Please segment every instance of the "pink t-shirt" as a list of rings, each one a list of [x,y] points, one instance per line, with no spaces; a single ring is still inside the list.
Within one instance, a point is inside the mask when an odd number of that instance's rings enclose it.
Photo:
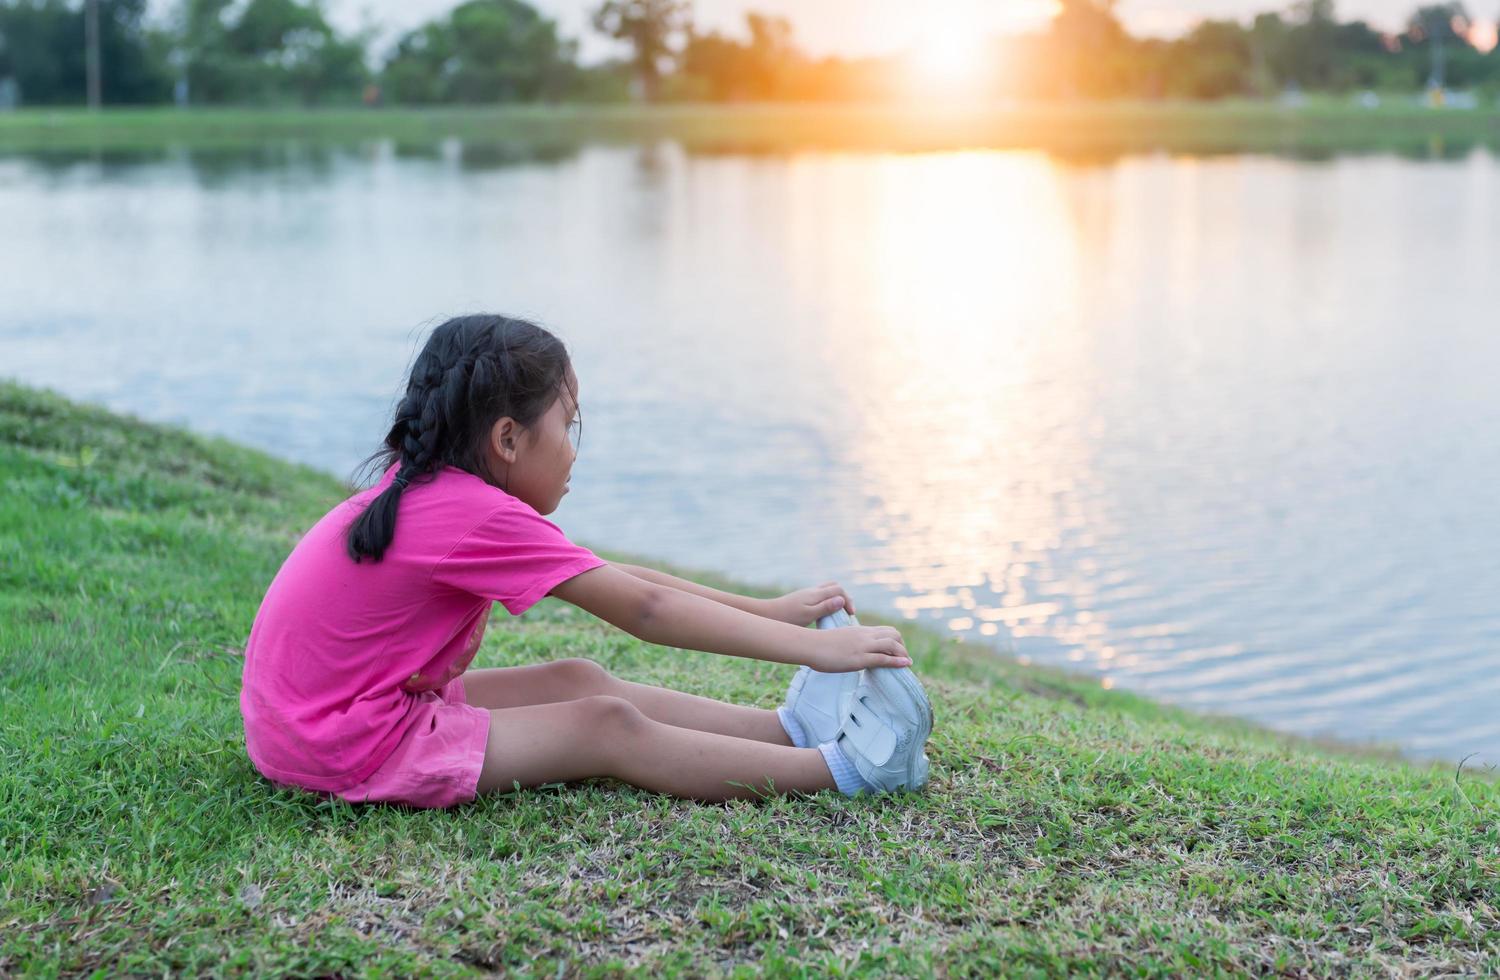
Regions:
[[[353,562],[346,550],[347,527],[396,475],[393,464],[377,484],[336,506],[302,537],[271,582],[253,625],[246,648],[241,697],[247,752],[258,769],[271,780],[332,792],[360,783],[381,765],[417,718],[415,690],[440,688],[467,667],[475,649],[468,641],[495,600],[518,616],[565,580],[608,562],[577,544],[525,502],[456,467],[443,467],[429,483],[414,483],[403,492],[392,542],[379,562]],[[413,674],[421,674],[420,687],[406,687]]]

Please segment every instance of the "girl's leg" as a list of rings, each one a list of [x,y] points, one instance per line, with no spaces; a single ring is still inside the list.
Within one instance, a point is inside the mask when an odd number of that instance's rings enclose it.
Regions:
[[[627,700],[653,720],[676,726],[786,746],[793,745],[775,711],[727,703],[669,689],[617,679],[596,662],[581,658],[570,658],[548,663],[518,667],[471,670],[462,675],[467,701],[482,708],[499,709],[559,702],[597,695],[607,695]]]
[[[478,788],[480,794],[511,791],[517,783],[522,787],[602,776],[614,777],[644,789],[704,801],[762,797],[782,793],[837,789],[822,752],[815,748],[801,749],[675,726],[651,719],[624,697],[595,695],[561,702],[492,710],[489,738]]]

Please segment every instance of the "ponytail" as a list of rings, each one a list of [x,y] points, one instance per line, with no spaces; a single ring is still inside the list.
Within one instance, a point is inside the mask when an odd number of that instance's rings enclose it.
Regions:
[[[366,556],[379,563],[394,536],[395,522],[401,496],[408,485],[407,470],[403,468],[389,486],[372,501],[350,527],[347,539],[347,552],[357,564]]]

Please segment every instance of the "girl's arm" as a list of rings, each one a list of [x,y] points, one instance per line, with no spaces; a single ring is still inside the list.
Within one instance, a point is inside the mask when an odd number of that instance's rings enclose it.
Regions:
[[[789,664],[806,664],[824,672],[910,665],[910,659],[898,631],[890,627],[849,626],[830,630],[816,630],[758,616],[692,593],[637,578],[610,564],[581,573],[560,583],[549,593],[594,615],[644,641],[655,644]]]
[[[836,629],[816,630],[750,614],[693,594],[659,586],[645,608],[638,637],[651,643],[788,664],[804,664],[824,672],[841,672],[876,667],[909,666],[911,662],[899,632],[890,626],[847,626]]]
[[[701,596],[731,607],[760,616],[767,616],[771,613],[767,606],[767,600],[725,592],[673,576],[669,574],[642,566],[617,563],[611,564],[645,581]]]

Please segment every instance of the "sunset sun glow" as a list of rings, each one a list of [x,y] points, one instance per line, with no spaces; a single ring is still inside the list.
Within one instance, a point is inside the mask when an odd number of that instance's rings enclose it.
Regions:
[[[947,94],[972,93],[980,88],[990,69],[987,59],[987,46],[983,33],[972,29],[972,25],[950,22],[930,30],[920,37],[906,59],[913,90],[928,94],[938,93]]]

